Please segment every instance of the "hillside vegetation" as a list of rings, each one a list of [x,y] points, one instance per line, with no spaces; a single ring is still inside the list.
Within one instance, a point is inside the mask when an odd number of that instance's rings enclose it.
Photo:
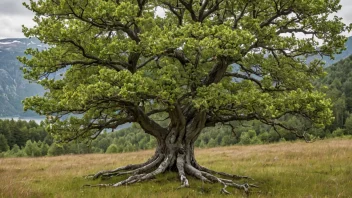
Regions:
[[[252,189],[251,197],[348,197],[352,195],[352,166],[351,162],[352,150],[352,139],[331,139],[308,144],[302,142],[247,146],[236,146],[207,149],[196,149],[196,156],[200,163],[215,170],[250,176],[256,180],[250,182],[259,185],[260,189]],[[128,164],[142,162],[152,155],[153,151],[149,150],[134,153],[112,154],[106,154],[68,155],[56,157],[26,158],[6,158],[0,160],[0,197],[201,197],[229,197],[220,194],[220,185],[204,184],[190,177],[191,187],[178,190],[179,182],[174,172],[158,177],[150,182],[142,183],[126,187],[114,188],[93,188],[81,187],[85,184],[108,183],[122,178],[116,178],[106,181],[97,181],[85,180],[82,176],[104,169],[109,169]],[[236,197],[243,197],[244,193],[238,190],[230,189]]]
[[[317,82],[317,86],[320,87],[326,86],[323,89],[326,93],[329,98],[333,101],[333,110],[335,119],[332,125],[327,128],[332,132],[336,131],[334,132],[337,134],[350,134],[352,130],[352,83],[352,56],[347,57],[349,58],[344,59],[326,69],[327,76]]]

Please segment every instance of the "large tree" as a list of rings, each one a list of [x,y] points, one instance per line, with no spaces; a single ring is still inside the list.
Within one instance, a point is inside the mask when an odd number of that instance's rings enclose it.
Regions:
[[[248,190],[249,184],[239,185],[228,179],[223,179],[218,176],[241,177],[207,169],[198,164],[194,155],[194,143],[204,128],[236,121],[258,120],[275,128],[282,127],[301,137],[307,137],[302,127],[291,126],[281,118],[290,115],[305,119],[315,126],[321,126],[331,121],[330,101],[312,87],[313,80],[323,74],[323,62],[319,60],[307,61],[313,55],[331,56],[344,48],[345,37],[340,34],[350,28],[333,16],[341,7],[338,0],[134,0],[31,0],[26,6],[35,13],[36,27],[23,29],[26,37],[35,37],[50,46],[45,50],[28,49],[27,53],[32,58],[20,57],[26,78],[42,85],[48,91],[43,95],[25,99],[25,109],[30,109],[48,117],[48,129],[56,138],[66,141],[82,138],[95,138],[105,129],[113,129],[125,123],[138,123],[144,131],[157,139],[158,145],[154,156],[143,164],[131,165],[95,174],[94,178],[132,174],[129,178],[115,184],[103,184],[98,186],[119,186],[147,180],[168,170],[178,171],[183,188],[190,185],[186,176],[190,175],[204,181],[218,182],[224,185],[223,192],[228,185]],[[162,117],[169,121],[166,127],[156,119]]]

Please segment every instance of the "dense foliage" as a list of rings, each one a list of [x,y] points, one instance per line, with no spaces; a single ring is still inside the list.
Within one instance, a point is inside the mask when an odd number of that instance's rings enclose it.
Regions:
[[[342,51],[346,38],[339,33],[349,29],[338,17],[328,18],[340,9],[339,1],[246,1],[182,1],[147,1],[143,0],[129,1],[91,1],[57,0],[55,1],[31,1],[26,7],[37,14],[34,21],[38,24],[32,28],[24,28],[25,35],[35,37],[53,47],[42,51],[31,49],[27,50],[27,54],[32,56],[31,60],[25,57],[19,59],[24,65],[25,77],[42,85],[49,91],[42,97],[33,97],[25,100],[25,108],[33,110],[42,115],[51,115],[49,130],[58,138],[69,141],[74,139],[94,137],[98,135],[106,128],[114,128],[125,123],[132,122],[139,123],[144,131],[156,137],[166,136],[174,130],[187,135],[181,131],[191,124],[197,125],[196,136],[204,128],[213,126],[217,123],[239,120],[258,120],[271,126],[284,128],[294,132],[298,136],[305,136],[305,132],[294,128],[281,120],[288,114],[306,118],[314,125],[321,126],[331,121],[330,102],[324,98],[324,94],[315,91],[311,83],[313,79],[321,75],[323,63],[317,60],[306,63],[307,56],[316,55],[330,56]],[[156,123],[149,116],[162,112],[168,114],[171,122],[167,129]],[[51,74],[62,69],[66,71],[62,78],[56,79],[46,78]],[[311,35],[309,39],[297,37],[296,33]],[[160,17],[157,12],[160,7],[164,10],[166,16]],[[67,117],[69,113],[81,115]]]

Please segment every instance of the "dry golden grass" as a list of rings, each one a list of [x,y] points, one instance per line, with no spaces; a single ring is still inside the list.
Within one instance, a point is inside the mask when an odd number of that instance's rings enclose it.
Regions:
[[[302,142],[249,146],[234,146],[228,147],[196,150],[196,155],[199,163],[215,170],[238,174],[251,176],[261,188],[252,190],[251,197],[352,197],[352,139],[337,139],[306,143]],[[111,169],[128,164],[142,162],[152,155],[154,151],[142,151],[134,153],[107,154],[71,155],[55,157],[29,158],[10,158],[0,159],[0,197],[108,197],[222,197],[220,190],[221,186],[217,184],[205,184],[190,177],[191,188],[177,190],[179,183],[177,174],[169,173],[162,175],[151,181],[119,188],[93,188],[81,187],[85,184],[90,184],[116,182],[122,178],[115,178],[104,181],[97,181],[85,180],[82,176],[93,173],[103,169]],[[237,197],[245,196],[242,191],[228,188]]]

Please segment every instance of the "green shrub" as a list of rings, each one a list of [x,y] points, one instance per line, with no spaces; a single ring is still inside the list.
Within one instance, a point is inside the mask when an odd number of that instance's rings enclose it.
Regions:
[[[262,144],[262,143],[261,139],[257,136],[256,136],[252,138],[251,137],[250,144]]]
[[[5,153],[5,157],[22,157],[26,156],[26,153],[22,150],[20,148],[17,144],[15,144],[12,149],[8,151]]]
[[[113,144],[111,144],[107,149],[106,153],[117,153],[118,151],[117,145]]]
[[[345,131],[344,129],[338,128],[334,131],[333,130],[332,136],[335,137],[340,137],[344,135]]]
[[[41,150],[38,146],[36,141],[35,143],[35,141],[33,142],[30,140],[29,139],[26,143],[24,150],[24,152],[25,152],[27,156],[35,157],[40,156],[42,155]]]
[[[63,147],[62,146],[58,146],[58,145],[54,143],[49,147],[48,151],[48,155],[51,156],[56,156],[65,154],[65,151]]]
[[[41,145],[40,149],[41,151],[41,156],[44,156],[48,154],[49,146],[49,145],[43,142]]]

